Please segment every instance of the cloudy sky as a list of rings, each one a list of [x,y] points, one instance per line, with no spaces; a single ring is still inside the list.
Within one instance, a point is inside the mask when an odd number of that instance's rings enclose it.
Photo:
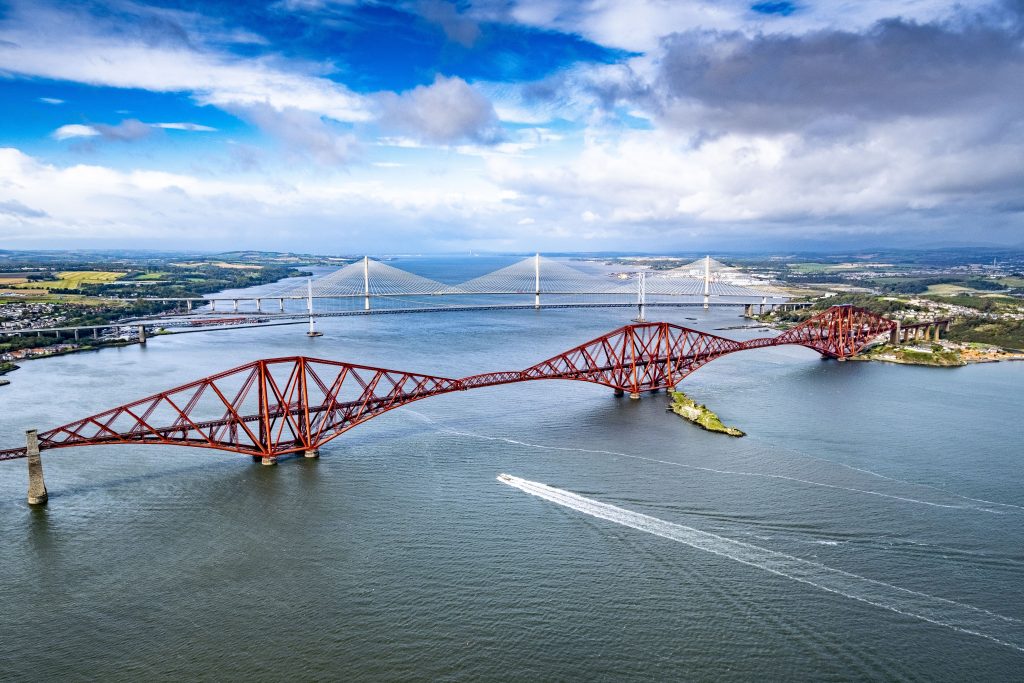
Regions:
[[[905,0],[464,0],[82,1],[0,2],[0,248],[57,247],[256,248],[352,253],[554,250],[671,250],[953,244],[1024,245],[1024,0],[971,1]]]

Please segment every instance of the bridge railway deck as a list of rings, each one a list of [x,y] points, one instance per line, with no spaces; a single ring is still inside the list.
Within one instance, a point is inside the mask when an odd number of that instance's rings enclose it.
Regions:
[[[37,434],[39,450],[76,446],[138,443],[210,448],[270,458],[301,451],[310,452],[357,425],[400,406],[435,395],[485,387],[539,380],[567,380],[593,382],[638,397],[641,392],[670,388],[703,365],[719,357],[742,350],[792,344],[813,348],[824,356],[842,359],[854,355],[877,337],[897,327],[895,322],[852,306],[835,306],[776,336],[739,341],[669,323],[630,324],[522,370],[490,372],[459,378],[449,378],[297,356],[255,361]],[[0,449],[0,461],[27,456],[27,448]],[[167,414],[170,424],[151,424]]]

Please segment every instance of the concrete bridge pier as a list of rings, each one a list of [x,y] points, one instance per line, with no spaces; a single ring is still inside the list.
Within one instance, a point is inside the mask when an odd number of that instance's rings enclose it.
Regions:
[[[187,312],[190,313],[192,312],[192,303],[193,303],[191,299],[188,299],[186,302]]]
[[[313,448],[315,449],[309,449],[304,452],[304,457],[311,459],[319,458],[320,454],[319,449]]]
[[[280,312],[284,312],[285,308],[284,303],[284,298],[280,298],[279,301],[279,308]]]
[[[145,345],[147,339],[145,327],[144,325],[138,325],[138,338],[140,344]]]
[[[629,394],[629,398],[633,400],[638,400],[641,398],[641,394],[637,392],[632,392]]]
[[[277,458],[272,456],[264,456],[261,460],[262,465],[267,466],[272,466],[277,464]]]
[[[27,500],[28,504],[37,506],[46,505],[48,501],[48,493],[45,485],[38,441],[37,430],[33,429],[26,431],[27,458],[29,479]]]
[[[901,328],[900,324],[897,320],[895,326],[890,331],[889,343],[895,345],[899,343],[900,334]]]
[[[256,298],[258,299],[255,299],[256,308],[257,312],[262,312],[262,301],[260,298]]]
[[[238,305],[239,307],[238,299],[234,299],[232,300],[233,306],[233,312],[238,312]]]

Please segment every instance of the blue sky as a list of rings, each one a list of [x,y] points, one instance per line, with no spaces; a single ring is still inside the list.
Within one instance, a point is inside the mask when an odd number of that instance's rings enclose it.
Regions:
[[[0,247],[254,248],[383,253],[482,250],[668,250],[1024,243],[1024,40],[1024,10],[1017,0],[959,3],[930,0],[792,1],[775,2],[628,0],[275,0],[271,2],[0,2]]]

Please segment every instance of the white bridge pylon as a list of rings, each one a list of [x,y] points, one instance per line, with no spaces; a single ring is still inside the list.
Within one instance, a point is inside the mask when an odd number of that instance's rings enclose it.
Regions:
[[[312,292],[303,284],[298,284],[264,295],[264,297],[365,298],[368,309],[371,297],[388,297],[438,295],[499,295],[503,294],[542,295],[592,295],[603,294],[636,297],[641,290],[643,298],[659,295],[705,297],[714,296],[762,298],[770,295],[763,291],[719,281],[720,273],[733,269],[709,257],[675,269],[663,271],[643,271],[642,286],[640,272],[608,276],[587,273],[561,262],[538,254],[487,274],[458,284],[447,284],[411,273],[379,261],[366,257],[312,281]]]

